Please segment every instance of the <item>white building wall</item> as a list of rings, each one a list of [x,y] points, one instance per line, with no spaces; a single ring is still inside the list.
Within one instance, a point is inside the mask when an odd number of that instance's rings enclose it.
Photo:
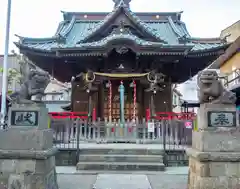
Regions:
[[[196,102],[198,101],[197,92],[197,76],[193,77],[192,79],[185,82],[179,85],[178,90],[180,91],[183,96],[182,95],[182,100],[187,101],[191,101]],[[189,111],[193,111],[197,113],[198,108],[188,108]]]
[[[198,100],[197,95],[197,79],[198,78],[194,77],[192,79],[185,82],[179,85],[179,91],[183,94],[182,99],[188,101],[188,100],[192,101],[196,101]]]
[[[172,111],[176,113],[180,113],[181,111],[181,97],[178,92],[177,94],[173,89],[172,97],[172,101],[173,107]]]

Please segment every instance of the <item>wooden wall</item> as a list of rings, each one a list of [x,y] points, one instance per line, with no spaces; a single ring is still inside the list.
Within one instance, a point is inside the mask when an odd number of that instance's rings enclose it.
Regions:
[[[97,86],[99,90],[92,94],[92,107],[96,108],[97,117],[101,117],[102,119],[109,116],[109,112],[108,99],[109,92],[107,88],[102,83]],[[76,82],[73,86],[72,96],[73,108],[73,112],[88,112],[88,107],[89,109],[88,103],[89,97],[88,99],[88,94],[81,84]],[[153,97],[154,101],[155,111],[158,112],[172,112],[172,103],[171,84],[166,86],[165,90],[161,92],[157,92]],[[136,114],[140,119],[145,117],[146,109],[149,108],[151,94],[146,92],[144,87],[141,84],[137,83],[137,103]],[[133,88],[129,87],[130,82],[124,82],[125,90],[125,119],[131,119],[133,115]],[[120,119],[120,103],[118,87],[119,87],[119,82],[112,82],[112,119]]]

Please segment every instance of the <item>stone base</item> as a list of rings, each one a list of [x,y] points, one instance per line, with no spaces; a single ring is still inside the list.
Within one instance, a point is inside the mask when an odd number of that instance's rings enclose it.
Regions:
[[[16,152],[12,152],[6,151],[4,153],[2,149],[0,159],[0,185],[9,186],[5,188],[33,189],[40,189],[45,188],[58,189],[56,173],[55,168],[55,157],[49,152],[52,150],[39,152],[29,154],[24,155],[24,151],[21,155],[21,159],[17,154],[20,154]],[[15,153],[16,157],[13,157]],[[35,154],[42,154],[38,155]]]
[[[189,176],[188,189],[236,189],[240,188],[240,153],[222,152],[202,152],[192,149],[187,149],[187,153],[190,157],[189,158]]]
[[[0,149],[3,150],[21,150],[38,151],[51,149],[53,145],[53,133],[51,129],[45,129],[39,130],[35,128],[29,128],[21,129],[21,130],[17,128],[10,128],[6,131],[2,130],[0,132]]]
[[[240,187],[240,180],[239,178],[223,176],[221,177],[204,177],[196,176],[196,174],[192,173],[190,173],[189,178],[188,189],[239,189]]]

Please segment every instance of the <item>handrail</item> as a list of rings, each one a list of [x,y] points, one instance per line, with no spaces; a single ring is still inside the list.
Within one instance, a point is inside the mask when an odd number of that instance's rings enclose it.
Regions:
[[[240,68],[238,68],[234,70],[230,73],[222,77],[218,77],[221,79],[224,79],[225,80],[224,85],[225,87],[229,87],[229,85],[231,85],[234,81],[238,80],[236,81],[239,81],[240,84]],[[236,77],[232,78],[234,79],[228,80],[229,75],[233,75],[231,74],[236,73]],[[237,82],[236,84],[238,84]]]

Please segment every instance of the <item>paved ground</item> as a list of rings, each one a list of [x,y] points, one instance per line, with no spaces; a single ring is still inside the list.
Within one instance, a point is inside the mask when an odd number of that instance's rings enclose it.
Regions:
[[[57,167],[58,178],[59,188],[62,189],[130,189],[128,188],[135,189],[187,189],[187,175],[188,169],[187,167],[169,168],[164,172],[159,172],[143,173],[137,172],[131,173],[121,173],[121,174],[114,172],[108,173],[104,173],[98,172],[100,173],[88,172],[81,172],[75,171],[75,167]]]

